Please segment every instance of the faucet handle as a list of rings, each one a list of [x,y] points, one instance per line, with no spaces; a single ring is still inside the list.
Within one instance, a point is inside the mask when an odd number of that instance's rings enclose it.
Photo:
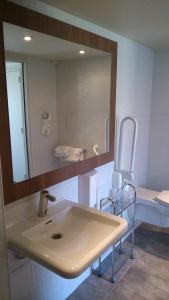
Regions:
[[[53,202],[56,200],[56,197],[48,193],[50,192],[47,190],[42,190],[41,193],[42,196],[46,196],[47,199]]]
[[[56,197],[52,195],[49,194],[49,191],[48,194],[46,196],[48,199],[49,200],[53,202],[56,201]]]

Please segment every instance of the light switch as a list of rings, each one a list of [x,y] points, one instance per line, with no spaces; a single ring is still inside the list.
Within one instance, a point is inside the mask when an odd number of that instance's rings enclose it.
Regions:
[[[42,114],[42,120],[41,125],[42,135],[44,136],[48,136],[50,133],[50,123],[51,117],[49,113],[47,112],[46,112]]]

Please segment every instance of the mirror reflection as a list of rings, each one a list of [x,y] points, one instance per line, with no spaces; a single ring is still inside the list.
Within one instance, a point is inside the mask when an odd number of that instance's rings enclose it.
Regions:
[[[4,36],[8,101],[13,172],[13,178],[14,182],[18,182],[65,166],[109,151],[109,124],[110,102],[111,68],[111,55],[105,52],[67,41],[51,36],[16,26],[8,23],[4,23]]]

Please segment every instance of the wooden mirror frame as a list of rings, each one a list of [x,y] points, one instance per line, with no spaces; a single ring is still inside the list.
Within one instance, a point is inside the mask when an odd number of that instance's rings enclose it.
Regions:
[[[2,169],[2,175],[5,204],[7,204],[21,198],[29,195],[78,175],[88,172],[92,169],[112,161],[114,157],[114,146],[115,124],[115,110],[116,88],[117,53],[117,43],[97,35],[68,24],[31,10],[8,1],[2,1],[0,4],[0,150]],[[5,60],[3,30],[3,22],[6,22],[23,27],[46,34],[60,38],[83,45],[104,51],[112,55],[111,78],[110,105],[110,124],[109,151],[100,155],[79,162],[73,163],[71,165],[54,170],[17,183],[13,183],[13,175],[11,149],[10,134],[8,110],[7,88],[6,83]]]

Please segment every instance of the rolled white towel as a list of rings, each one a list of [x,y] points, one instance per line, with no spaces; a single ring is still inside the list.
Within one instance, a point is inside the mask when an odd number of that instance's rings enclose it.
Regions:
[[[68,146],[61,145],[57,146],[54,150],[54,154],[55,156],[61,158],[59,159],[64,159],[68,156],[70,152],[71,146]]]
[[[71,147],[69,152],[68,156],[67,156],[62,160],[66,161],[75,162],[84,160],[85,149],[84,151],[84,149],[75,147]]]
[[[169,205],[169,190],[165,190],[163,191],[158,194],[157,193],[156,199],[157,201],[162,203],[163,205],[163,203]]]

